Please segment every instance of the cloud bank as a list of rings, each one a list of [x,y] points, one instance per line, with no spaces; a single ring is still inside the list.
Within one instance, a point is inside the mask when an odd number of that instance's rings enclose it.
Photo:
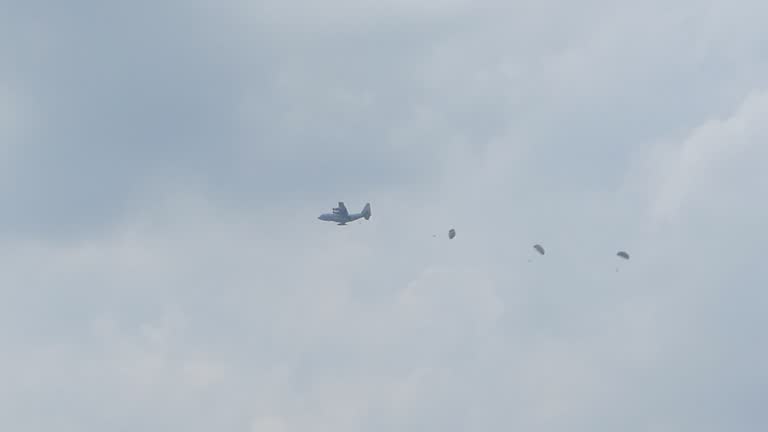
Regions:
[[[767,274],[760,260],[768,206],[764,203],[768,94],[765,22],[768,9],[754,0],[710,5],[691,2],[403,2],[222,2],[167,0],[120,5],[86,2],[10,1],[0,19],[0,193],[0,344],[0,427],[14,431],[225,430],[249,432],[534,430],[539,431],[761,431],[768,423],[763,407],[768,385],[768,353],[764,341]],[[343,229],[314,219],[341,199],[355,212],[370,200],[373,219]],[[628,263],[615,258],[621,248],[633,255]],[[534,243],[545,245],[547,256],[535,255]]]

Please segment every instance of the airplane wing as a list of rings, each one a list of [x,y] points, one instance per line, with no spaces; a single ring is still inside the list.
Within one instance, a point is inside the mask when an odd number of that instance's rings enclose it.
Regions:
[[[338,207],[333,209],[334,213],[340,215],[344,217],[348,217],[348,211],[346,207],[343,202],[338,202]]]

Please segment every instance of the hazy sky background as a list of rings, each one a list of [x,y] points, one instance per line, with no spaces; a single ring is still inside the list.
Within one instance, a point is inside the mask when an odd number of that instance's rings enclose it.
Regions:
[[[0,0],[0,429],[17,432],[188,431],[298,432],[419,431],[655,432],[764,431],[768,429],[768,317],[768,276],[763,255],[768,214],[768,4],[764,1],[483,1],[329,0],[321,2],[174,0],[100,1]],[[315,219],[342,199],[353,212],[372,202],[372,220],[342,228]],[[627,263],[614,256],[622,248],[633,256]],[[535,256],[534,243],[546,246],[546,257]]]

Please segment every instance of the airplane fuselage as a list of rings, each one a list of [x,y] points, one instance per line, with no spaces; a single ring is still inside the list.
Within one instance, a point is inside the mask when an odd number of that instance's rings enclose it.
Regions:
[[[355,214],[351,214],[347,216],[342,215],[338,214],[326,213],[319,216],[318,219],[324,221],[328,221],[335,222],[340,225],[344,225],[347,223],[352,222],[359,219],[365,216],[361,213]]]

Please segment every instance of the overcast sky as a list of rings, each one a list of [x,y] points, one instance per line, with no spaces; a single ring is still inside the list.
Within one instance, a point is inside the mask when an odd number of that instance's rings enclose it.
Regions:
[[[759,432],[768,430],[768,276],[763,255],[768,221],[768,3],[764,1],[544,1],[394,0],[258,1],[166,0],[104,1],[0,0],[0,429],[17,432],[189,431],[276,432],[503,431],[572,432]],[[372,220],[341,227],[315,219],[340,201],[356,212],[371,201]],[[545,257],[535,255],[535,242],[547,248]],[[628,250],[631,261],[617,259],[617,250]]]

